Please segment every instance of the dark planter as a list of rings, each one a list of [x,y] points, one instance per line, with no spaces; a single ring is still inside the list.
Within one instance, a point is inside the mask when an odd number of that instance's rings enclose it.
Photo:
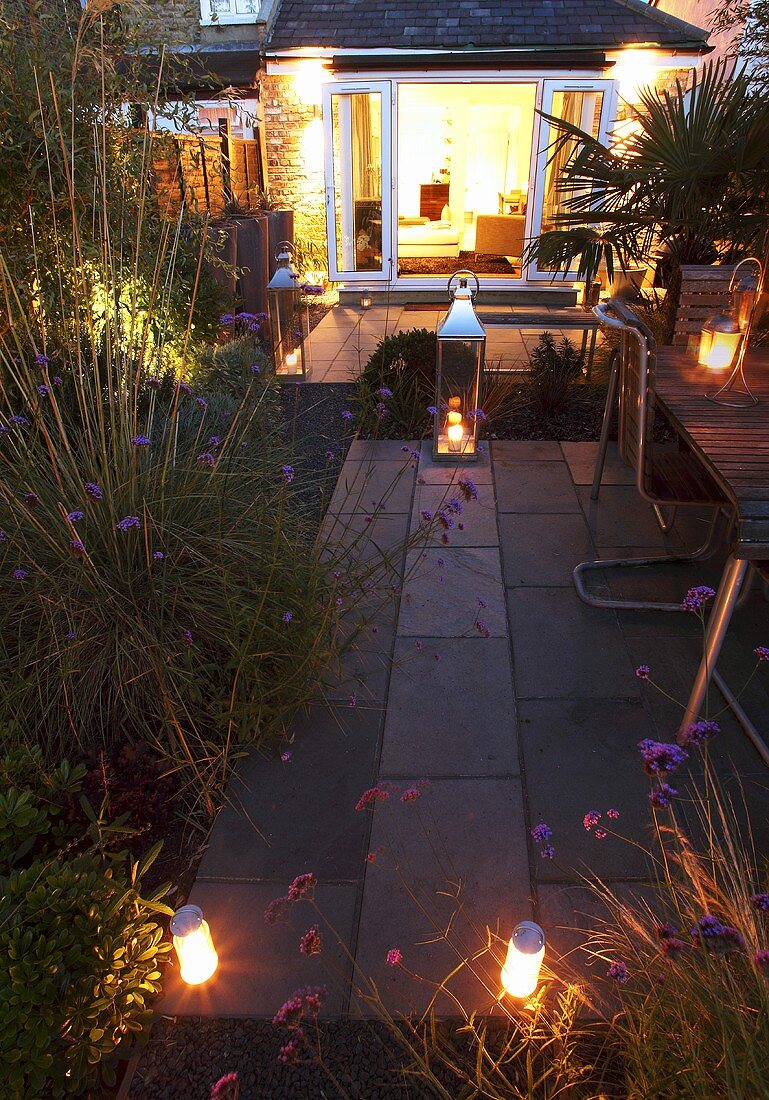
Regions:
[[[267,312],[266,286],[269,279],[269,243],[268,220],[264,215],[251,216],[234,216],[208,229],[216,254],[227,264],[240,269],[237,278],[218,265],[211,264],[210,268],[217,282],[231,299],[239,298],[242,307],[246,312],[257,313]]]

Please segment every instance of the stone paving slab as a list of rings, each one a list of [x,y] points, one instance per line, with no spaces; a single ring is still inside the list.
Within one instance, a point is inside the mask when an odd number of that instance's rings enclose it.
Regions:
[[[490,485],[492,481],[492,470],[490,461],[487,454],[481,453],[477,461],[460,464],[450,464],[434,461],[431,454],[431,443],[428,439],[420,443],[421,456],[419,461],[418,478],[423,480],[427,484],[452,484],[457,485],[460,480],[470,480],[478,486]]]
[[[375,782],[383,707],[341,707],[333,709],[318,705],[296,719],[289,763],[254,752],[240,764],[228,790],[228,802],[220,812],[199,870],[199,880],[274,881],[311,871],[326,881],[356,881],[360,873],[368,836],[368,822],[353,810],[361,792]]]
[[[426,776],[511,776],[519,774],[517,732],[507,639],[424,638],[421,650],[415,650],[413,639],[399,638],[396,643],[393,668],[397,670],[391,681],[379,774],[391,778],[418,774]]]
[[[592,485],[598,450],[598,443],[563,442],[560,446],[575,485]],[[624,463],[619,456],[616,443],[609,443],[602,478],[602,487],[608,485],[626,485],[635,486],[636,480],[635,471]]]
[[[543,462],[548,461],[563,462],[563,455],[559,443],[552,441],[492,441],[491,449],[494,465],[497,470],[505,469],[512,464],[516,464],[520,462]]]
[[[580,507],[566,462],[516,461],[504,469],[496,468],[496,494],[499,513],[513,512],[526,513],[579,513]]]
[[[584,518],[578,514],[501,514],[499,516],[499,530],[502,553],[504,581],[507,587],[529,586],[544,587],[572,587],[572,571],[576,563],[594,557],[594,550]]]
[[[555,831],[550,843],[556,850],[555,860],[538,858],[534,866],[538,881],[560,881],[591,873],[606,879],[649,878],[649,861],[636,845],[649,843],[650,825],[647,798],[649,783],[640,765],[638,742],[649,735],[648,713],[640,700],[527,700],[520,702],[520,726],[530,812],[533,824],[544,821]],[[603,815],[599,827],[609,834],[602,840],[584,829],[583,816],[594,809]],[[616,821],[606,817],[607,809],[617,809],[621,815]]]
[[[307,986],[325,986],[327,993],[320,1015],[335,1018],[345,1013],[348,1005],[348,985],[351,975],[350,950],[354,941],[357,889],[350,885],[320,885],[315,893],[317,909],[305,902],[294,905],[287,920],[267,925],[263,913],[272,900],[287,893],[291,878],[271,884],[233,883],[197,881],[189,901],[201,907],[214,933],[219,966],[213,978],[200,987],[184,986],[174,969],[166,982],[162,1010],[165,1015],[272,1018],[284,1002],[295,992]],[[311,927],[318,926],[323,934],[323,956],[308,957],[299,952],[300,937]],[[329,972],[339,974],[337,982],[329,982]],[[328,924],[335,930],[336,936],[325,931]]]
[[[589,698],[604,699],[638,698],[638,688],[621,633],[612,612],[588,607],[580,602],[575,592],[564,588],[508,589],[509,613],[518,698]]]
[[[494,547],[498,546],[497,515],[493,493],[479,491],[478,498],[467,501],[458,493],[456,484],[437,485],[417,484],[411,521],[411,532],[426,530],[422,514],[425,509],[434,517],[453,499],[459,499],[462,510],[460,515],[448,514],[448,518],[454,525],[447,535],[449,546],[454,547]],[[428,545],[441,546],[445,532],[442,527],[437,526],[427,534]]]
[[[410,551],[408,555],[398,630],[401,635],[413,637],[469,637],[478,633],[475,623],[479,617],[493,636],[504,637],[506,633],[504,597],[498,548],[447,548]],[[485,601],[486,607],[479,607],[478,599]]]
[[[370,514],[381,501],[387,513],[410,512],[414,478],[414,470],[411,464],[400,461],[380,461],[345,462],[328,511],[333,514],[359,512]]]
[[[463,907],[454,920],[451,942],[467,955],[484,946],[488,923],[508,938],[515,922],[531,916],[523,802],[520,784],[505,779],[435,780],[416,803],[403,804],[394,796],[376,807],[371,842],[372,851],[385,850],[367,867],[356,960],[377,985],[384,1003],[397,1011],[424,1011],[434,991],[432,983],[443,981],[460,959],[445,941],[425,942],[447,927],[458,906],[455,897],[447,897],[461,881],[459,897]],[[482,1013],[492,1007],[499,988],[499,962],[487,958],[478,965],[483,980],[464,970],[449,986],[465,1005],[477,1006]],[[395,946],[403,952],[403,967],[387,967],[386,952]],[[439,1012],[456,1016],[456,1006],[443,994],[438,1001]],[[414,981],[413,972],[427,981]]]
[[[578,486],[576,492],[596,544],[628,547],[645,546],[678,550],[682,544],[675,533],[667,536],[659,528],[651,505],[640,499],[636,490],[631,486],[608,485],[601,488],[599,502],[590,501],[590,489],[586,486]]]

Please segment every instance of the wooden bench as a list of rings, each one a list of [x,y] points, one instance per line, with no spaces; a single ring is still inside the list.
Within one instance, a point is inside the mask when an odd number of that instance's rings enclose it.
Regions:
[[[684,265],[681,269],[681,292],[676,317],[673,339],[673,345],[685,346],[698,341],[704,322],[717,310],[728,305],[730,300],[729,286],[735,267],[731,266]]]

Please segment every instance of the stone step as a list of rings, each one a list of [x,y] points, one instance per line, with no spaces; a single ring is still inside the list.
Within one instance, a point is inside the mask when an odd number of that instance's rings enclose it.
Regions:
[[[476,302],[480,306],[497,306],[512,305],[536,307],[559,307],[576,305],[577,291],[569,286],[554,287],[549,285],[498,289],[481,289]],[[344,306],[359,306],[362,293],[371,299],[372,305],[382,305],[388,303],[392,305],[427,304],[447,305],[447,294],[445,288],[402,288],[391,289],[371,287],[342,287],[339,291],[339,303]]]

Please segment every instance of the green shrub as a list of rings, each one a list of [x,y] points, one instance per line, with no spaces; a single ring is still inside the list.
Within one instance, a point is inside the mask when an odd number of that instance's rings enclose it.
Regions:
[[[552,333],[543,332],[530,356],[531,378],[531,401],[535,410],[543,416],[547,416],[559,412],[566,404],[572,392],[573,385],[581,376],[583,368],[583,357],[565,336],[557,345]]]
[[[378,437],[410,439],[425,437],[431,427],[431,418],[426,409],[433,404],[435,396],[437,340],[436,332],[422,328],[409,330],[386,337],[375,350],[357,381],[357,392],[360,405],[360,432],[363,437]],[[381,396],[380,390],[389,391],[393,396]]]
[[[153,862],[159,845],[138,864],[114,847],[122,834],[122,821],[107,825],[80,796],[84,767],[71,768],[66,761],[46,775],[40,751],[17,750],[0,760],[0,771],[5,789],[0,798],[0,840],[3,856],[0,878],[0,956],[5,961],[0,973],[0,1074],[6,1095],[16,1100],[79,1094],[113,1078],[110,1058],[121,1044],[142,1028],[149,1018],[149,1003],[160,987],[160,958],[171,949],[154,915],[171,911],[162,903],[165,887],[143,899],[141,878]]]

